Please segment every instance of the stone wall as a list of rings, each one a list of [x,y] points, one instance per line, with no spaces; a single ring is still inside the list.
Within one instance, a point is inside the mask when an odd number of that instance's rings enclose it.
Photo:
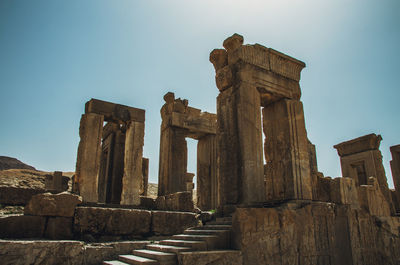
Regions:
[[[0,255],[1,259],[0,263],[4,265],[29,264],[36,265],[69,264],[77,264],[88,265],[101,264],[103,260],[117,259],[118,255],[128,253],[135,249],[140,249],[150,242],[148,241],[142,241],[116,242],[97,244],[86,244],[80,241],[48,241],[44,240],[26,241],[22,241],[0,240]]]
[[[351,264],[356,265],[399,264],[400,258],[399,217],[378,217],[372,216],[363,210],[352,209],[347,205],[340,205],[332,203],[315,202],[311,203],[290,202],[275,208],[238,208],[233,218],[234,239],[232,243],[234,248],[243,251],[243,264],[260,264],[279,265],[283,264],[300,265],[310,264],[333,265]]]

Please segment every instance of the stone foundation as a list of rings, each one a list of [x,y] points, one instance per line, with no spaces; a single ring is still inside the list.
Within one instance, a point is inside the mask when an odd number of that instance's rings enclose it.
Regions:
[[[26,241],[18,241],[0,240],[0,250],[1,264],[5,265],[28,264],[39,264],[43,265],[62,264],[76,264],[89,265],[100,264],[103,260],[110,259],[115,259],[118,255],[128,253],[135,249],[140,249],[150,242],[146,241],[116,242],[97,244],[86,244],[80,241],[48,241],[44,240]]]
[[[332,203],[314,202],[290,202],[275,208],[238,208],[233,217],[233,226],[234,234],[233,247],[242,251],[243,255],[243,264],[258,264],[281,265],[285,264],[298,265],[311,264],[336,265],[351,264],[356,265],[399,264],[400,259],[399,219],[398,217],[378,217],[369,215],[366,211],[353,209],[346,205],[340,205]]]

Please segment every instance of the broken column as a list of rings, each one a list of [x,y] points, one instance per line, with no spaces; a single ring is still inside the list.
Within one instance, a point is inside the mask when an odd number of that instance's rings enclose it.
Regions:
[[[368,185],[368,179],[372,177],[376,178],[377,182],[382,193],[389,205],[393,206],[390,191],[388,187],[385,171],[382,162],[382,155],[379,149],[380,143],[382,139],[381,135],[370,134],[335,145],[334,147],[337,151],[340,157],[342,173],[343,177],[353,178],[355,180],[356,186],[364,185]]]
[[[312,199],[310,166],[307,135],[305,130],[303,109],[300,100],[300,89],[299,85],[300,73],[305,64],[302,62],[269,48],[257,44],[253,45],[243,45],[243,37],[235,34],[224,41],[225,50],[217,49],[210,54],[210,60],[216,69],[216,83],[220,93],[217,99],[218,130],[217,135],[220,152],[219,167],[220,197],[222,204],[250,204],[262,202],[266,200],[299,199]],[[266,187],[269,195],[265,196],[262,133],[262,123],[266,139],[265,146],[266,164]],[[261,106],[263,109],[263,122],[261,122]]]

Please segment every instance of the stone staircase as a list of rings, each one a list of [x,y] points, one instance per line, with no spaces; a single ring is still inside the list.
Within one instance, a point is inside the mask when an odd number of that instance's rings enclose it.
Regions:
[[[158,243],[146,245],[145,249],[133,250],[132,254],[124,255],[119,255],[119,260],[104,261],[103,264],[110,265],[145,264],[154,265],[175,265],[179,263],[177,257],[179,252],[208,251],[223,250],[230,251],[230,239],[232,223],[231,217],[223,217],[207,223],[203,226],[186,229],[183,234],[174,235],[169,239],[159,241]]]

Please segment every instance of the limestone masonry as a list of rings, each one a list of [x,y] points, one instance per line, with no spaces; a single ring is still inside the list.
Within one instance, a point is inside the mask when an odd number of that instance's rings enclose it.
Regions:
[[[390,162],[395,190],[389,189],[379,147],[382,137],[373,133],[335,145],[341,162],[342,177],[331,178],[318,171],[315,147],[307,136],[300,84],[301,71],[306,66],[303,62],[260,44],[245,45],[242,35],[234,34],[223,42],[224,49],[213,49],[209,58],[215,69],[215,80],[218,91],[216,115],[190,106],[187,99],[176,98],[172,91],[164,95],[164,104],[161,108],[160,146],[157,199],[147,195],[149,159],[143,157],[145,110],[94,99],[86,103],[79,130],[80,138],[72,193],[68,192],[68,180],[60,171],[46,177],[46,193],[34,195],[25,206],[24,215],[0,217],[0,264],[163,264],[304,265],[359,265],[400,264],[400,145],[390,147],[392,158]],[[197,172],[187,172],[187,137],[197,140]],[[195,192],[193,180],[195,174],[197,180]]]

